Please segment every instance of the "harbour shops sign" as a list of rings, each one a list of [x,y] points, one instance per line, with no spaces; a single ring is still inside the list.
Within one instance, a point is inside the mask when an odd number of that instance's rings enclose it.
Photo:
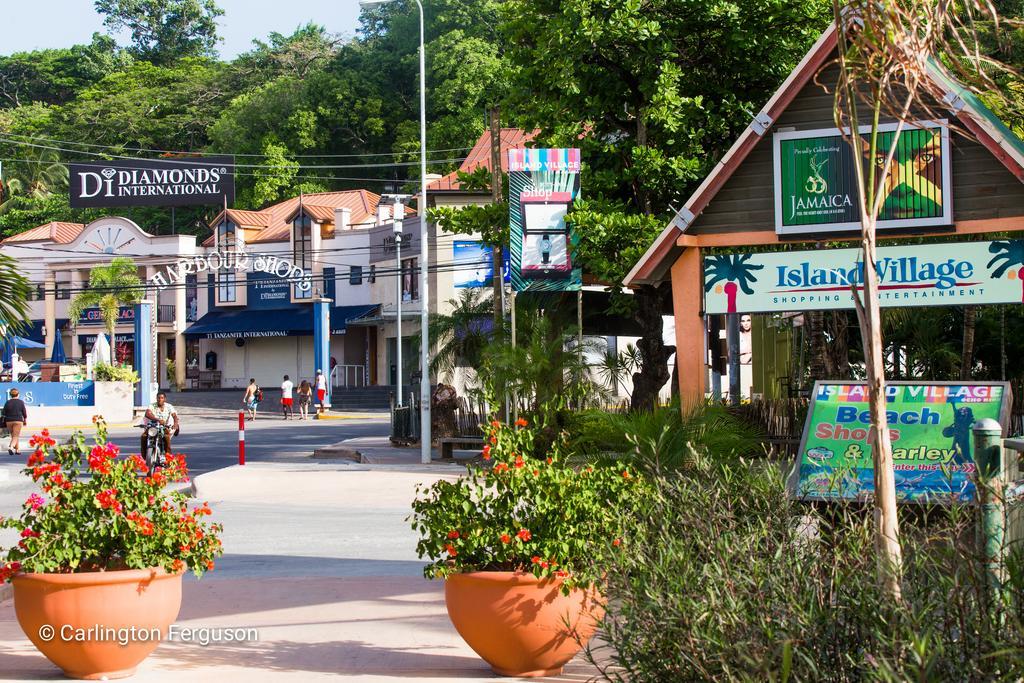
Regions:
[[[867,149],[857,159],[848,141],[844,140],[838,129],[781,132],[774,135],[775,225],[779,235],[857,231],[861,227],[855,163],[874,163],[879,172],[895,135],[896,124],[880,125],[879,148],[883,152],[874,160],[866,159]],[[906,125],[900,135],[895,155],[883,190],[885,194],[878,221],[878,229],[913,228],[952,224],[949,131],[945,121],[932,122],[919,121]],[[870,133],[870,127],[861,127],[861,133]]]
[[[170,286],[183,284],[188,276],[204,273],[214,274],[234,272],[259,272],[278,277],[294,284],[299,292],[308,292],[312,287],[312,272],[305,270],[289,260],[270,255],[260,254],[249,254],[243,251],[229,250],[219,250],[211,253],[179,260],[164,271],[153,275],[149,280],[149,285],[160,291]]]
[[[853,289],[862,291],[865,265],[861,260],[861,249],[848,249],[708,255],[704,258],[705,309],[708,314],[854,309]],[[875,266],[880,282],[878,295],[881,307],[998,304],[1024,302],[1024,240],[997,241],[882,247],[877,249]]]
[[[106,162],[86,162],[70,164],[70,206],[76,208],[132,206],[179,206],[213,204],[219,205],[232,203],[234,198],[234,175],[233,158],[228,156],[208,156],[204,157],[158,160],[154,159],[119,159]]]

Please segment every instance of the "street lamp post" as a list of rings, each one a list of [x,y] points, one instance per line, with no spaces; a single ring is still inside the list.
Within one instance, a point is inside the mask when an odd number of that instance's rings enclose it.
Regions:
[[[421,462],[428,465],[432,460],[431,437],[431,407],[429,361],[429,275],[428,270],[429,256],[427,212],[426,121],[425,59],[424,11],[420,0],[415,0],[419,13],[420,42],[419,51],[420,88],[421,196],[419,208],[421,232],[420,281],[421,313],[421,341],[420,345],[421,365],[421,397],[420,421],[421,443]],[[360,6],[366,9],[377,8],[396,0],[360,0]]]

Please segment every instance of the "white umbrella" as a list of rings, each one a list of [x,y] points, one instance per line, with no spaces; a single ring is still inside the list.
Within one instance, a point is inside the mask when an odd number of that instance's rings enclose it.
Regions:
[[[97,363],[101,362],[109,364],[111,359],[111,352],[110,345],[104,333],[98,333],[93,349],[93,354]]]

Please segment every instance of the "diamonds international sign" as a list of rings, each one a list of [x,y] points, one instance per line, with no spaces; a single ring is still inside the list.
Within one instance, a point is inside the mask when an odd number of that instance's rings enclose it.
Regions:
[[[865,265],[859,248],[825,250],[719,254],[704,257],[705,291],[705,309],[708,314],[854,309],[853,289],[862,292]],[[880,279],[879,298],[881,307],[999,304],[1024,302],[1024,240],[995,241],[879,247],[875,267]]]
[[[69,163],[69,186],[70,206],[76,208],[93,208],[127,206],[182,206],[211,204],[215,205],[232,204],[234,197],[234,169],[232,156],[209,156],[168,159],[117,159],[109,161]]]
[[[845,232],[860,230],[860,214],[857,190],[855,157],[848,141],[844,140],[838,129],[781,132],[774,135],[775,221],[777,234]],[[885,197],[879,217],[878,229],[911,228],[952,224],[949,136],[947,122],[921,122],[905,125],[897,142],[897,150],[884,187]],[[866,159],[867,149],[859,156],[865,168],[872,162],[880,172],[895,133],[896,124],[880,125],[879,148],[883,152],[873,160]],[[861,127],[861,134],[870,133],[870,127]]]

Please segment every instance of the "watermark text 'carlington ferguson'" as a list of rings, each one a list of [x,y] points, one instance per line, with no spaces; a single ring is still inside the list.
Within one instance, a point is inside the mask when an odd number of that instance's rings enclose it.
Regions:
[[[134,626],[122,627],[111,627],[97,624],[89,627],[78,627],[67,624],[56,627],[47,624],[40,627],[38,634],[41,640],[48,642],[58,639],[64,642],[110,642],[124,646],[137,642],[158,642],[165,638],[160,628],[142,628]],[[243,643],[259,641],[259,630],[251,627],[206,626],[186,626],[178,624],[171,624],[167,631],[166,640],[172,642],[194,643],[203,646],[222,643]]]

